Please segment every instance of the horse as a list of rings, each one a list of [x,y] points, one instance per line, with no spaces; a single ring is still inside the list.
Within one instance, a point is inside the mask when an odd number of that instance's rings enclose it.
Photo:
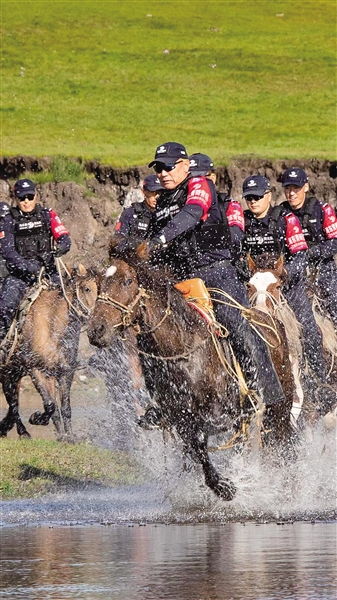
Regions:
[[[230,479],[219,474],[210,460],[208,449],[208,438],[210,434],[234,431],[238,433],[243,413],[247,416],[252,408],[247,397],[244,405],[240,397],[238,382],[229,355],[226,341],[222,344],[211,335],[207,325],[197,312],[190,308],[179,292],[173,288],[171,276],[163,270],[157,270],[146,263],[129,258],[128,260],[116,259],[99,281],[97,301],[89,322],[87,331],[90,343],[98,347],[108,347],[112,344],[114,337],[132,331],[142,365],[146,387],[161,409],[164,421],[170,428],[174,427],[183,443],[184,448],[191,458],[202,466],[205,482],[218,496],[227,501],[232,500],[236,492],[235,486]],[[223,348],[223,360],[219,360],[219,347]],[[282,426],[279,420],[275,419],[274,425],[277,429]],[[224,363],[230,367],[225,370]]]
[[[95,304],[97,293],[96,274],[80,265],[71,273],[71,278],[65,286],[63,292],[58,288],[42,290],[35,301],[31,304],[22,325],[17,341],[9,353],[5,363],[0,366],[0,379],[5,397],[9,407],[6,415],[0,422],[0,437],[4,437],[16,425],[17,432],[20,437],[31,438],[19,414],[19,387],[22,377],[29,375],[43,400],[44,412],[37,411],[30,416],[29,423],[36,425],[48,425],[51,418],[59,438],[71,439],[72,434],[71,419],[70,390],[77,364],[77,357],[80,333],[83,322],[87,319]],[[60,411],[55,400],[59,395]]]
[[[258,309],[270,313],[283,333],[284,358],[288,363],[284,365],[284,376],[289,379],[289,386],[291,390],[291,380],[293,380],[293,404],[292,411],[293,421],[297,420],[300,413],[311,421],[316,413],[312,411],[309,400],[304,398],[301,377],[308,377],[310,373],[304,359],[301,337],[301,327],[282,294],[282,287],[287,277],[285,269],[283,256],[277,256],[271,253],[266,253],[255,257],[247,256],[247,264],[252,276],[247,285],[248,295],[252,304]],[[317,299],[313,295],[313,312],[317,323],[321,330],[326,361],[332,356],[332,367],[330,375],[331,381],[335,383],[334,362],[333,358],[337,356],[337,338],[332,323],[317,308]],[[291,365],[291,369],[287,360],[288,353]],[[275,355],[272,350],[273,360]]]

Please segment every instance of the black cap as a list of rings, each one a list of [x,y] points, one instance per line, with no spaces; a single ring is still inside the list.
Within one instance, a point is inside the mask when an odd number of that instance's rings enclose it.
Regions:
[[[246,178],[243,183],[243,197],[250,196],[248,195],[262,196],[271,190],[271,185],[268,179],[261,175],[253,175]]]
[[[20,198],[24,197],[29,194],[35,194],[36,190],[36,186],[31,180],[27,179],[19,179],[14,185],[14,195],[18,198]]]
[[[153,192],[156,191],[160,191],[164,189],[161,185],[160,181],[157,175],[153,174],[150,174],[144,178],[143,185],[143,189]]]
[[[189,170],[192,175],[199,176],[205,176],[214,169],[214,164],[212,160],[208,155],[200,153],[193,153],[189,158],[190,164]]]
[[[298,167],[293,167],[286,170],[283,174],[281,179],[283,187],[290,185],[294,185],[300,187],[304,186],[304,184],[308,182],[308,178],[304,170]]]
[[[167,166],[174,166],[174,165],[178,159],[184,159],[188,158],[187,152],[185,147],[181,144],[176,142],[167,142],[157,147],[154,160],[147,166],[152,167],[157,163],[161,163]]]

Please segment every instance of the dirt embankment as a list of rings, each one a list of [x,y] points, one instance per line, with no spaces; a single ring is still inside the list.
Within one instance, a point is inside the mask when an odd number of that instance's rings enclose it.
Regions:
[[[84,186],[71,182],[45,183],[40,186],[41,202],[55,209],[71,232],[73,244],[69,259],[100,263],[106,252],[107,244],[123,202],[139,199],[141,179],[150,171],[144,166],[122,169],[101,165],[95,161],[86,161],[84,165],[88,175]],[[284,198],[280,181],[281,174],[285,168],[295,165],[305,168],[309,177],[311,190],[318,197],[336,206],[337,182],[337,161],[311,159],[306,161],[278,160],[274,161],[245,157],[234,159],[227,167],[217,167],[218,188],[229,193],[236,199],[241,199],[241,187],[243,179],[252,173],[259,173],[267,176],[272,183],[275,202],[279,202]],[[15,157],[3,157],[0,161],[0,201],[10,201],[10,182],[24,176],[26,172],[34,174],[48,169],[52,159],[17,156]]]

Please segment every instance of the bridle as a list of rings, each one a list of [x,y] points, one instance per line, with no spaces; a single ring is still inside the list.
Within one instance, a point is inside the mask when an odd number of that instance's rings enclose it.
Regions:
[[[129,327],[132,322],[132,314],[134,310],[138,303],[140,303],[143,298],[147,298],[149,297],[147,293],[143,287],[138,287],[138,292],[136,296],[132,302],[128,305],[123,304],[115,299],[110,297],[108,293],[103,292],[97,296],[97,301],[102,302],[111,306],[119,310],[122,314],[122,320],[118,324],[114,325],[114,329],[122,325],[125,327]]]

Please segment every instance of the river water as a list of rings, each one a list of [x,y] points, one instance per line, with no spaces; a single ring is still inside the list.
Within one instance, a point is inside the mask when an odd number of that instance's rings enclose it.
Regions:
[[[233,523],[221,524],[172,525],[54,527],[4,528],[1,535],[2,556],[1,567],[2,573],[1,598],[23,600],[67,600],[77,598],[83,600],[165,600],[336,600],[336,524],[331,522],[314,524],[307,522],[281,525],[273,524],[262,525]]]

